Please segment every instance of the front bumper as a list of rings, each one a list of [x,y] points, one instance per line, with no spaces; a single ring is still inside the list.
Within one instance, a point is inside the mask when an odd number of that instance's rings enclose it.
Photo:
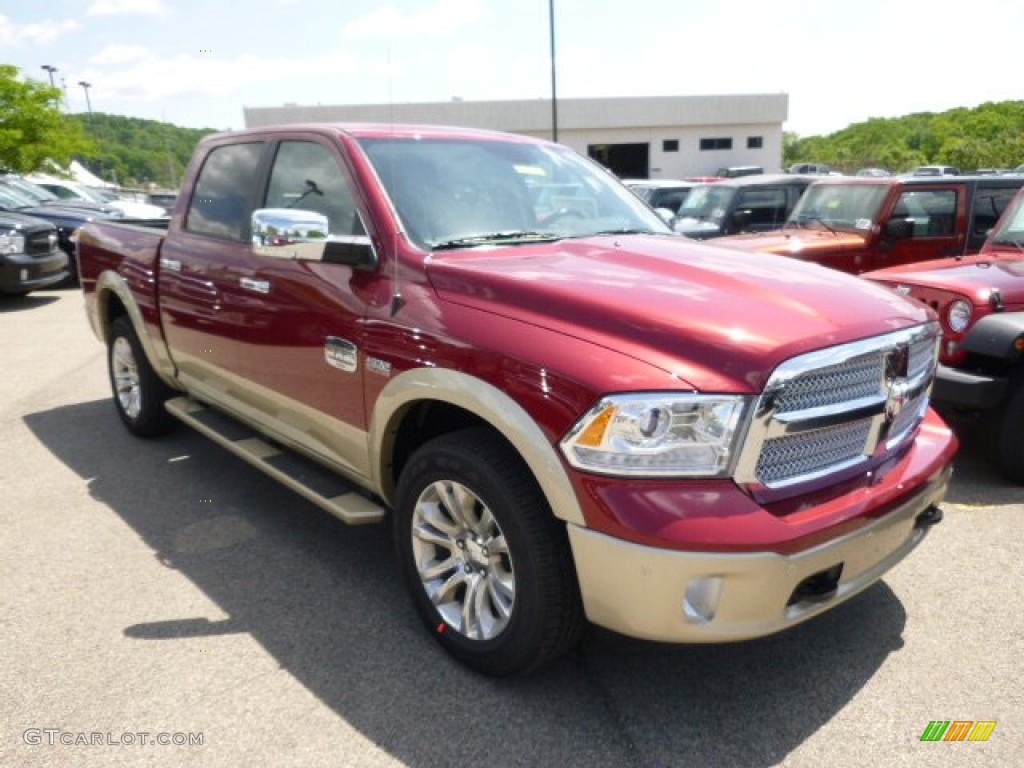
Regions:
[[[60,283],[68,277],[68,257],[62,252],[56,251],[46,256],[31,256],[24,254],[12,254],[0,257],[0,292],[20,294]]]
[[[1001,401],[1007,384],[1005,377],[984,375],[956,369],[939,363],[932,391],[932,400],[939,405],[949,405],[976,410],[984,410]]]
[[[594,623],[633,637],[670,642],[729,642],[767,635],[798,624],[846,600],[873,584],[923,540],[932,524],[942,517],[933,508],[944,498],[952,470],[948,462],[935,471],[916,491],[882,516],[857,529],[796,552],[703,552],[670,550],[631,542],[570,524],[569,534],[587,618]]]

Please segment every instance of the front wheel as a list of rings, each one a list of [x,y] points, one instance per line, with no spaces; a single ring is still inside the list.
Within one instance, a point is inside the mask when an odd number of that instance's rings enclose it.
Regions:
[[[1005,477],[1015,483],[1024,484],[1024,451],[1021,446],[1021,437],[1024,432],[1024,374],[1020,374],[1010,379],[1015,385],[1015,389],[1007,401],[998,421],[998,431],[996,435],[995,458],[998,467]]]
[[[446,650],[467,665],[486,674],[502,676],[526,672],[567,651],[577,640],[584,621],[565,527],[555,517],[528,469],[512,448],[485,429],[448,434],[428,442],[415,452],[400,476],[394,520],[395,542],[403,573],[423,621]]]
[[[122,421],[133,434],[146,437],[158,436],[170,432],[175,426],[174,418],[164,409],[164,402],[174,394],[173,390],[161,381],[151,366],[129,318],[123,314],[112,321],[108,349],[108,370],[116,409]]]

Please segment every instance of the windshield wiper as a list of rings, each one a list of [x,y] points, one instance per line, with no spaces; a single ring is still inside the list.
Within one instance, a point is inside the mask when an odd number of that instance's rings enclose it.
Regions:
[[[602,230],[595,232],[578,235],[584,237],[610,235],[647,234],[670,234],[668,233],[657,233],[650,229],[628,228],[623,228]]]
[[[784,230],[791,222],[798,228],[804,228],[805,223],[812,222],[817,223],[829,231],[832,235],[838,235],[838,231],[834,228],[824,219],[819,216],[808,214],[803,214],[796,218],[792,218],[783,226]]]
[[[433,246],[433,250],[443,250],[463,248],[499,243],[504,244],[513,244],[554,241],[563,239],[564,235],[548,232],[524,231],[507,231],[473,235],[441,242]]]

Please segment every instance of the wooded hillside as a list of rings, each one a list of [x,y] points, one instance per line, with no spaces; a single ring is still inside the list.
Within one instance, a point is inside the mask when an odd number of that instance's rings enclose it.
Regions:
[[[80,125],[96,147],[95,156],[79,158],[81,163],[93,173],[107,181],[131,188],[153,182],[160,187],[175,189],[179,186],[185,168],[199,139],[214,130],[184,128],[169,123],[102,113],[84,114],[79,113],[66,116]]]
[[[783,167],[799,162],[820,162],[850,173],[865,167],[883,167],[894,172],[906,171],[916,166],[933,164],[952,165],[966,171],[982,168],[1011,168],[1024,163],[1024,101],[987,102],[975,108],[958,108],[939,113],[916,113],[897,118],[873,118],[825,136],[800,137],[789,133],[785,135]]]

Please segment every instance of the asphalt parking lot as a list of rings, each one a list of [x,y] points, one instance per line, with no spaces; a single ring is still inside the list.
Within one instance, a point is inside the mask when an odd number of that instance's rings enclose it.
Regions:
[[[421,629],[399,580],[385,527],[349,528],[184,427],[163,441],[138,441],[121,428],[109,399],[103,348],[90,334],[77,290],[59,290],[0,300],[0,488],[0,766],[616,766],[1007,766],[1024,764],[1024,489],[1006,484],[978,459],[973,444],[961,451],[944,521],[921,547],[879,584],[836,611],[779,636],[737,645],[673,647],[635,641],[593,630],[576,653],[530,678],[495,682],[458,667]],[[997,721],[988,742],[924,743],[919,739],[931,720]]]

